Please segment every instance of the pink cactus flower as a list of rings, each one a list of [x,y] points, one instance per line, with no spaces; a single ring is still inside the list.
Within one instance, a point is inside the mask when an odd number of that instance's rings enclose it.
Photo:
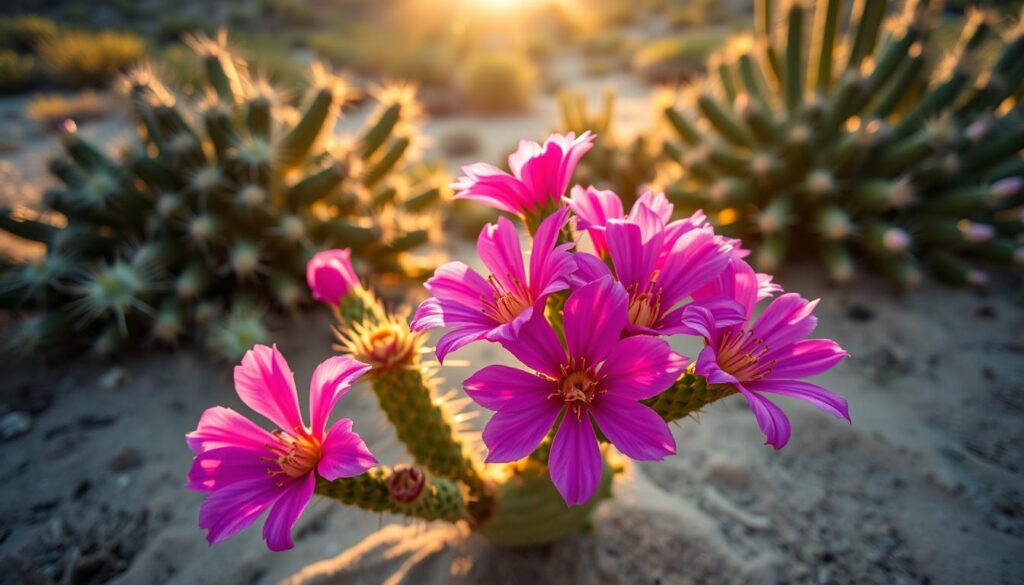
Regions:
[[[669,335],[676,334],[699,334],[692,321],[696,318],[696,326],[703,323],[703,314],[693,313],[698,306],[710,310],[719,324],[733,324],[742,321],[742,309],[736,301],[726,296],[689,301],[689,297],[721,274],[734,256],[731,244],[714,234],[710,226],[690,227],[683,231],[667,232],[663,217],[639,201],[631,213],[632,219],[613,219],[608,221],[603,229],[608,254],[617,280],[622,283],[629,296],[629,321],[627,329],[631,334]],[[608,266],[596,256],[580,253],[574,255],[579,267],[574,277],[576,282],[589,282],[610,274]],[[665,245],[666,237],[674,238],[670,246]]]
[[[625,219],[639,224],[644,231],[643,236],[646,241],[651,237],[650,229],[662,232],[662,249],[658,261],[659,267],[677,239],[690,230],[711,227],[703,211],[698,210],[689,217],[673,221],[674,206],[663,193],[645,192],[636,201],[627,215],[623,216],[623,205],[618,195],[611,191],[575,186],[566,201],[577,218],[576,229],[586,231],[597,255],[606,258],[609,252],[605,235],[608,223],[613,220]],[[743,249],[739,240],[717,236],[722,243],[731,245],[734,257],[744,257],[750,254],[749,250]],[[661,221],[659,222],[641,222],[639,214],[644,207]]]
[[[527,275],[516,229],[509,219],[499,218],[498,223],[485,226],[478,239],[477,251],[491,275],[485,278],[461,262],[453,262],[440,266],[424,286],[433,296],[422,303],[411,320],[414,331],[443,327],[453,328],[437,342],[436,355],[442,363],[447,354],[472,342],[480,340],[497,341],[511,340],[535,312],[541,312],[549,294],[569,288],[571,275],[575,268],[575,263],[569,251],[573,244],[556,245],[558,235],[568,218],[568,208],[562,208],[544,220],[539,227],[535,236]]]
[[[350,261],[351,252],[350,248],[326,250],[316,253],[307,264],[307,281],[314,298],[330,305],[338,305],[343,298],[347,296],[352,289],[361,287],[359,279]]]
[[[542,145],[531,141],[521,141],[518,150],[509,156],[508,163],[512,171],[511,175],[492,165],[485,163],[476,163],[462,167],[463,174],[453,186],[456,192],[455,198],[474,200],[499,210],[525,217],[560,205],[575,169],[582,156],[592,148],[594,137],[590,132],[585,132],[577,138],[573,132],[564,135],[552,134]]]
[[[734,260],[720,279],[695,293],[695,297],[730,295],[743,306],[745,317],[742,323],[726,325],[717,322],[710,311],[696,311],[704,316],[703,333],[706,343],[695,364],[696,373],[705,377],[710,384],[731,384],[746,398],[769,445],[779,450],[786,445],[791,435],[791,425],[785,413],[766,396],[771,394],[801,399],[838,418],[850,420],[847,402],[844,398],[824,388],[800,379],[824,373],[847,357],[848,353],[830,339],[804,339],[816,328],[817,320],[812,313],[818,301],[808,301],[793,293],[785,294],[773,300],[757,320],[751,319],[757,302],[779,288],[752,270],[744,261]]]
[[[337,401],[369,367],[347,356],[333,357],[320,364],[313,373],[310,394],[310,426],[305,426],[300,413],[293,373],[277,348],[257,345],[246,354],[234,373],[236,391],[242,402],[271,421],[278,429],[268,432],[232,409],[214,406],[204,412],[196,430],[187,435],[188,446],[196,454],[189,475],[188,488],[208,494],[200,509],[199,526],[208,531],[207,539],[211,545],[229,538],[255,522],[267,509],[271,510],[263,527],[263,537],[271,551],[292,549],[291,529],[313,496],[317,474],[329,480],[359,475],[378,464],[360,436],[352,431],[351,419],[341,419],[327,429],[328,418]]]
[[[487,462],[512,462],[527,456],[537,447],[562,415],[551,448],[549,463],[551,479],[568,505],[586,504],[593,496],[602,476],[602,462],[594,423],[619,451],[635,460],[660,460],[675,452],[675,440],[663,418],[639,402],[660,393],[674,382],[687,363],[687,359],[674,353],[664,340],[648,336],[620,337],[627,324],[628,295],[620,284],[606,277],[576,289],[564,305],[565,346],[540,312],[524,325],[517,338],[503,345],[536,374],[498,364],[483,368],[463,383],[467,394],[483,407],[496,411],[483,432],[482,438],[489,449]]]

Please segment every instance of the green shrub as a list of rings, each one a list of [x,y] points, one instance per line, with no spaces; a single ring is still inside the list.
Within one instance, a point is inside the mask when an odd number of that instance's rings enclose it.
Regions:
[[[503,112],[523,110],[528,106],[534,90],[537,78],[537,72],[532,63],[521,56],[503,53],[491,53],[475,56],[469,60],[462,72],[461,79],[461,88],[462,96],[468,106],[474,109],[490,112]]]
[[[0,49],[0,93],[13,93],[28,90],[36,84],[39,78],[39,73],[36,59],[30,55],[20,55],[9,49]]]
[[[57,29],[56,24],[51,20],[42,17],[31,15],[13,17],[0,19],[0,48],[8,49],[19,52],[31,52],[39,42],[50,40],[56,35]]]
[[[702,69],[707,57],[725,41],[725,35],[715,32],[703,32],[653,40],[641,47],[634,56],[633,65],[635,71],[654,81],[688,78]]]
[[[139,37],[131,33],[110,31],[104,31],[96,33],[84,31],[70,31],[38,44],[37,51],[44,70],[55,83],[69,87],[78,87],[103,85],[116,75],[142,59],[145,53],[145,42]]]

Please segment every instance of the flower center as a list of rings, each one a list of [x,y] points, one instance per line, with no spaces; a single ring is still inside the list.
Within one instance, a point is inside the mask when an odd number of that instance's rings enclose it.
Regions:
[[[403,317],[393,316],[379,322],[368,316],[363,322],[354,322],[346,332],[338,331],[339,338],[342,343],[342,348],[359,360],[371,364],[375,371],[388,369],[394,366],[408,366],[416,356],[416,350],[422,339],[422,335],[410,331]]]
[[[777,360],[763,360],[770,350],[762,338],[754,338],[751,330],[737,329],[726,330],[719,341],[716,351],[720,368],[736,377],[740,381],[747,382],[759,380],[770,374]]]
[[[292,435],[276,429],[272,433],[279,443],[267,445],[268,449],[277,456],[267,459],[277,464],[280,470],[268,469],[270,475],[284,474],[293,478],[301,477],[312,471],[321,459],[322,451],[319,441],[302,433],[301,429],[297,429],[297,436]]]
[[[492,275],[487,278],[493,290],[492,299],[481,298],[483,305],[483,313],[489,317],[501,323],[509,323],[531,305],[531,295],[525,284],[516,277],[509,273],[508,279],[512,284],[512,290],[508,289],[496,278]]]
[[[629,297],[628,314],[630,323],[638,327],[653,327],[658,323],[661,317],[662,289],[654,287],[658,272],[655,272],[645,288],[641,289],[639,284],[633,284],[628,288]]]
[[[558,389],[550,394],[548,398],[560,399],[568,406],[569,410],[575,411],[577,419],[581,418],[583,409],[591,404],[597,395],[605,392],[600,386],[598,377],[592,368],[587,367],[585,358],[571,358],[568,364],[562,366],[558,380]]]

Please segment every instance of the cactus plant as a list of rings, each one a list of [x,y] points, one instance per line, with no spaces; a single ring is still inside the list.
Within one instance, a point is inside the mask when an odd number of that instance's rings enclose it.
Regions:
[[[351,90],[347,82],[314,63],[308,96],[296,110],[272,86],[251,74],[226,45],[226,38],[197,37],[190,40],[205,70],[208,83],[197,100],[189,100],[165,86],[149,67],[140,67],[121,79],[139,124],[139,142],[116,158],[79,134],[69,120],[63,134],[64,151],[49,167],[63,185],[45,194],[46,207],[67,219],[64,226],[51,225],[22,210],[1,210],[0,229],[47,246],[41,262],[11,268],[0,283],[6,308],[31,307],[62,315],[63,321],[89,333],[44,337],[64,344],[95,339],[97,351],[108,352],[131,338],[151,338],[167,344],[182,338],[202,338],[230,358],[266,335],[259,317],[268,307],[291,308],[308,296],[301,285],[306,262],[317,249],[342,245],[354,247],[360,266],[387,281],[428,274],[437,259],[411,253],[436,237],[435,207],[443,193],[438,173],[404,168],[415,146],[419,110],[410,87],[394,86],[377,93],[378,108],[357,136],[346,143],[332,138],[334,123]]]
[[[742,394],[771,447],[783,448],[792,432],[787,416],[769,397],[778,394],[805,400],[837,418],[850,419],[844,398],[800,378],[826,372],[848,354],[829,339],[804,339],[815,327],[814,303],[792,293],[779,296],[754,320],[755,305],[782,289],[748,266],[736,241],[718,236],[699,214],[671,222],[673,207],[662,195],[641,196],[627,217],[615,194],[575,188],[572,202],[563,200],[575,163],[589,150],[590,136],[552,136],[542,144],[525,141],[511,158],[515,177],[483,163],[467,166],[459,184],[461,198],[506,210],[520,209],[518,228],[507,216],[483,228],[476,246],[487,277],[459,261],[442,265],[424,285],[431,295],[408,321],[404,313],[391,311],[360,281],[345,249],[320,252],[306,271],[314,296],[332,307],[342,354],[320,364],[312,375],[309,426],[301,419],[289,367],[275,347],[255,346],[235,369],[236,390],[243,401],[279,426],[269,434],[230,409],[210,408],[188,438],[195,456],[188,487],[207,494],[199,519],[212,544],[233,535],[271,508],[262,533],[272,551],[291,547],[291,528],[314,493],[365,510],[461,524],[499,546],[526,546],[556,541],[587,527],[597,504],[614,496],[614,485],[628,460],[657,461],[676,453],[676,439],[667,427],[718,401]],[[412,461],[410,466],[380,466],[347,418],[340,420],[324,435],[330,408],[362,374]],[[435,376],[449,355],[470,343],[498,343],[528,369],[479,362],[485,351],[469,361],[474,373],[462,383],[467,397],[439,393]],[[466,423],[480,412],[466,409],[470,401],[494,413],[480,435],[488,455],[482,459]],[[693,362],[674,352],[665,337],[681,334],[699,337],[705,345]],[[604,245],[595,254],[574,247],[578,241],[601,234]],[[446,328],[431,353],[426,331]],[[522,246],[522,232],[532,233],[532,243]]]
[[[975,11],[969,15],[956,50],[940,59],[931,37],[938,14],[930,0],[909,0],[901,14],[888,16],[888,0],[858,0],[848,11],[844,0],[817,0],[812,6],[793,1],[778,15],[775,0],[757,0],[754,38],[739,39],[714,60],[707,79],[693,86],[683,105],[664,109],[676,136],[663,144],[666,156],[680,164],[664,168],[657,181],[677,204],[705,208],[722,230],[751,238],[759,268],[777,269],[791,252],[817,251],[834,281],[849,281],[861,259],[903,286],[919,281],[922,264],[939,277],[959,283],[984,284],[988,279],[978,260],[1014,265],[1023,262],[1021,208],[1024,199],[1024,113],[1018,100],[1024,79],[1024,26],[1001,32],[990,15]],[[978,54],[985,40],[1003,38],[998,58],[988,66]],[[811,238],[814,246],[790,245]]]

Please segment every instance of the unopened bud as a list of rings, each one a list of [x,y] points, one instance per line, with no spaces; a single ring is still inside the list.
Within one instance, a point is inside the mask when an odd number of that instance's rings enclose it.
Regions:
[[[417,467],[400,465],[395,467],[391,475],[387,481],[387,486],[391,499],[400,503],[412,503],[419,497],[423,490],[426,478],[424,472]]]

